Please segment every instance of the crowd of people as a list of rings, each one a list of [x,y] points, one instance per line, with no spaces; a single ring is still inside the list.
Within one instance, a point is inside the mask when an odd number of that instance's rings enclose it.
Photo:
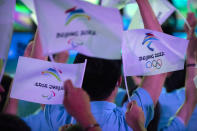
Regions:
[[[120,90],[120,86],[122,82],[122,71],[121,73],[122,60],[108,60],[86,56],[82,54],[78,53],[75,59],[74,63],[83,63],[87,58],[87,63],[83,81],[82,88],[78,88],[74,87],[72,81],[68,80],[64,82],[64,100],[62,105],[41,105],[41,109],[35,114],[20,118],[16,116],[18,105],[18,100],[9,98],[5,107],[0,115],[0,130],[18,130],[25,131],[29,130],[38,131],[46,131],[50,130],[55,131],[62,130],[75,131],[102,131],[128,131],[132,130],[137,131],[153,130],[172,131],[193,131],[197,130],[197,88],[196,88],[193,80],[196,75],[197,47],[197,39],[195,35],[195,29],[197,21],[194,13],[189,12],[187,15],[187,20],[191,27],[191,30],[185,25],[185,29],[189,43],[187,50],[187,54],[185,68],[183,71],[170,72],[156,75],[140,77],[130,77],[135,81],[138,86],[131,92],[130,103],[124,89]],[[161,32],[163,32],[161,27],[154,14],[148,0],[136,0],[144,23],[144,28]],[[34,41],[29,43],[25,51],[24,56],[44,60],[48,60],[48,58],[43,55],[39,32],[38,30],[35,35]],[[61,63],[65,63],[68,58],[68,52],[61,52],[54,56],[54,61]],[[0,87],[0,93],[5,92],[5,89],[11,87],[11,79],[8,85],[2,84]],[[119,99],[122,104],[116,105],[115,99]],[[0,100],[6,99],[3,95]],[[116,95],[121,93],[123,97]],[[183,85],[176,85],[181,82]]]

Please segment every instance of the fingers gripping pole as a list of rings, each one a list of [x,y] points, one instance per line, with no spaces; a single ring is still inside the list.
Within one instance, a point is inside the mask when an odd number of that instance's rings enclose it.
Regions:
[[[71,116],[71,123],[69,124],[73,124],[74,120],[73,116],[72,118]]]
[[[52,54],[50,54],[49,57],[52,62],[55,62]]]

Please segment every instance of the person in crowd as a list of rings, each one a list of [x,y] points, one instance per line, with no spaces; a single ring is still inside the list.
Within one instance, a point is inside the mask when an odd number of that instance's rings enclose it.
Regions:
[[[64,95],[64,99],[63,104],[66,109],[67,109],[68,113],[72,115],[79,123],[83,128],[84,130],[93,131],[101,131],[101,129],[98,124],[91,112],[90,105],[90,99],[88,95],[83,89],[79,88],[75,88],[70,80],[67,80],[64,84],[64,91],[65,91]],[[73,99],[73,96],[75,96],[75,99]]]
[[[1,82],[1,86],[2,84],[0,92],[1,97],[0,108],[0,112],[4,112],[3,111],[7,103],[7,99],[9,92],[10,86],[12,81],[12,77],[7,74],[4,74],[2,79]]]
[[[197,129],[197,125],[195,124],[197,121],[197,107],[195,101],[194,103],[196,95],[193,93],[197,93],[197,92],[194,85],[193,79],[195,75],[195,67],[194,67],[196,63],[196,56],[197,50],[196,52],[197,47],[196,42],[197,44],[197,39],[194,32],[197,22],[194,13],[188,13],[187,18],[187,20],[191,27],[190,31],[185,25],[185,31],[186,29],[188,40],[190,41],[189,44],[187,52],[187,58],[186,65],[187,77],[185,87],[186,85],[186,89],[184,88],[176,89],[177,87],[177,83],[172,83],[167,85],[174,85],[174,87],[169,86],[167,89],[168,93],[164,93],[160,96],[159,100],[161,107],[160,113],[160,117],[158,129],[159,130],[163,129],[168,124],[168,120],[173,116],[176,114],[180,114],[181,111],[185,113],[183,121],[184,122],[184,126],[179,126],[183,131],[184,127],[187,131],[192,131]],[[181,82],[183,81],[179,81],[179,83]]]
[[[3,131],[31,131],[30,127],[28,127],[26,123],[18,117],[15,115],[0,113],[0,129]]]
[[[87,92],[90,97],[91,102],[90,103],[91,111],[97,122],[100,126],[102,130],[133,130],[127,124],[125,118],[125,114],[127,107],[128,102],[124,103],[123,108],[118,108],[113,102],[117,92],[118,86],[120,85],[121,81],[120,77],[121,73],[121,61],[117,60],[116,61],[110,60],[104,60],[102,59],[89,57],[78,54],[75,61],[76,63],[80,63],[87,59],[87,64],[83,82],[82,88]],[[147,127],[148,123],[149,123],[153,116],[153,109],[160,95],[161,90],[166,76],[166,74],[161,74],[153,76],[148,76],[144,77],[141,87],[136,90],[132,96],[131,99],[136,101],[138,105],[142,108],[145,118],[145,122],[143,126]],[[58,128],[66,124],[71,124],[71,116],[68,112],[63,106],[55,105],[45,105],[45,114],[47,122],[52,130],[58,130]],[[145,28],[146,28],[163,32],[148,2],[143,0],[137,0],[138,5],[139,5],[142,17],[144,22]],[[78,108],[78,112],[83,112],[83,111]],[[73,122],[76,123],[76,121]],[[93,124],[96,125],[96,123]]]
[[[90,99],[87,93],[81,88],[75,88],[70,80],[67,80],[64,85],[65,92],[64,95],[64,100],[63,102],[64,106],[69,114],[70,114],[78,121],[80,125],[66,125],[61,128],[61,131],[72,129],[80,130],[84,131],[82,130],[100,131],[101,129],[97,123],[94,117],[91,112],[90,107]],[[142,130],[146,130],[144,127],[145,119],[144,114],[141,107],[138,106],[136,101],[131,101],[133,102],[128,103],[127,107],[127,111],[125,115],[126,116],[126,120],[129,126],[133,128],[134,131]],[[76,96],[74,100],[73,97],[73,96]],[[81,109],[80,111],[78,110]],[[88,130],[87,128],[88,126]]]

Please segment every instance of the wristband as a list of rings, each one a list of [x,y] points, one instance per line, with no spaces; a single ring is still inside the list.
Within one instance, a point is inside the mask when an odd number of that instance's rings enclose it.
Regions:
[[[93,124],[87,125],[89,126],[85,128],[85,131],[87,131],[92,128],[97,127],[99,127],[99,124],[97,123]]]
[[[195,64],[187,64],[186,67],[195,67],[197,65]]]

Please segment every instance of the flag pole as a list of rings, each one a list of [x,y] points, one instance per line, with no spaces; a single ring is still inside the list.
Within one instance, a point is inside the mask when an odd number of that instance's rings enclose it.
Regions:
[[[191,12],[191,4],[192,0],[188,0],[187,5],[188,12]]]
[[[177,8],[176,11],[181,17],[182,17],[189,29],[190,31],[191,29],[191,27],[186,19]]]

